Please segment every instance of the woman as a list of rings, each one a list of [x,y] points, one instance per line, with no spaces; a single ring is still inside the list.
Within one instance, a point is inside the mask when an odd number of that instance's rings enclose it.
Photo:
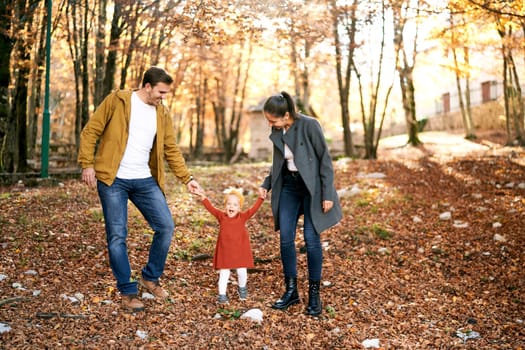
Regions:
[[[263,113],[271,128],[270,138],[273,143],[273,158],[270,172],[259,189],[260,195],[264,197],[271,190],[271,201],[275,230],[280,230],[280,250],[285,282],[285,291],[281,298],[272,305],[273,308],[283,310],[290,306],[299,302],[299,295],[297,285],[297,265],[295,241],[297,224],[300,214],[304,214],[304,239],[306,247],[309,284],[309,299],[306,313],[312,316],[317,316],[323,311],[319,293],[322,269],[322,250],[320,234],[340,221],[343,216],[334,184],[334,174],[331,157],[320,124],[316,119],[297,113],[293,99],[289,94],[284,91],[268,98],[263,107]]]

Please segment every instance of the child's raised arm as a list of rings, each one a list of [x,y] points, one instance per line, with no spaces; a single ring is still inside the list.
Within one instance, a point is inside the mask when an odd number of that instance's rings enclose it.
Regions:
[[[198,189],[193,192],[194,194],[199,196],[201,201],[205,199],[206,197],[205,191],[201,188],[199,189]]]

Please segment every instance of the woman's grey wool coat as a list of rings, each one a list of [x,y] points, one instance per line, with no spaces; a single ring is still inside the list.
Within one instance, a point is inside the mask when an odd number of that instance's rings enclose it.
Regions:
[[[294,155],[294,162],[312,198],[310,210],[314,227],[318,234],[337,224],[342,218],[342,211],[334,183],[334,173],[332,161],[320,123],[314,118],[300,114],[283,136],[283,131],[273,128],[269,138],[274,143],[272,164],[269,174],[264,180],[261,186],[271,192],[271,204],[275,230],[279,231],[279,200],[283,182],[282,170],[285,162],[284,153],[284,144],[286,143]],[[322,206],[322,200],[328,200],[333,202],[333,207],[328,213],[323,213]]]

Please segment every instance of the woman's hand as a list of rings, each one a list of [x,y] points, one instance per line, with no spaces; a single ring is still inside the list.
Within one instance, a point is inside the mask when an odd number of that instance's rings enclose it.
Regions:
[[[258,191],[259,195],[259,197],[265,199],[267,195],[267,190],[265,189],[266,188],[260,187]]]
[[[326,213],[333,208],[333,201],[325,200],[322,202],[323,212]]]

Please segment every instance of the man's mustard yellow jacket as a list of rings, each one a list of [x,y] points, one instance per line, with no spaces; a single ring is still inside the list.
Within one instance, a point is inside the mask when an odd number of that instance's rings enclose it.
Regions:
[[[82,169],[91,167],[95,169],[97,179],[109,186],[114,182],[122,158],[128,141],[132,90],[121,90],[110,93],[98,107],[81,132],[78,161]],[[162,191],[164,191],[165,179],[164,159],[174,175],[184,183],[190,182],[191,176],[186,166],[184,158],[178,146],[177,146],[171,118],[165,106],[159,104],[156,108],[157,118],[157,132],[150,155],[149,166],[153,175]],[[95,153],[96,143],[100,139],[96,155]]]

